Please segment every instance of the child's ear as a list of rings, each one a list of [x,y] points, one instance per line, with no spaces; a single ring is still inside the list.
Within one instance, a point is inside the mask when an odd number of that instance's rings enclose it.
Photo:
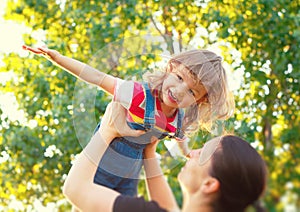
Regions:
[[[203,193],[207,194],[214,193],[218,191],[219,191],[220,187],[220,183],[216,178],[210,177],[207,179],[205,179],[202,185],[202,189]]]

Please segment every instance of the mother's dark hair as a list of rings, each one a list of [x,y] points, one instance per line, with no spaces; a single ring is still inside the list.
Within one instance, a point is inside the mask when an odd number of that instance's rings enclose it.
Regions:
[[[215,205],[215,211],[229,211],[233,212],[244,211],[246,207],[255,202],[262,194],[265,188],[267,171],[265,163],[256,150],[248,143],[239,137],[231,135],[221,137],[220,148],[217,149],[213,156],[210,172],[211,175],[220,181],[220,193]]]

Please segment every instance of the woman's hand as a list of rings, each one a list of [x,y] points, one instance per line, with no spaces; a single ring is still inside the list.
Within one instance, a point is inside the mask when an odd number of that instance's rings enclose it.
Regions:
[[[156,149],[158,144],[160,140],[153,136],[151,139],[151,143],[147,144],[147,146],[145,148],[144,153],[145,159],[149,159],[157,157],[156,156]]]
[[[45,56],[48,59],[54,62],[57,62],[58,59],[61,55],[58,51],[49,49],[45,47],[40,47],[36,48],[24,45],[22,47],[23,49],[39,55]]]
[[[104,134],[109,134],[111,137],[116,138],[114,137],[132,136],[136,137],[141,135],[145,133],[145,131],[141,130],[134,130],[129,127],[126,122],[126,109],[119,103],[112,101],[112,102],[108,104],[104,115],[101,121],[101,125],[99,130],[101,134],[106,133]]]

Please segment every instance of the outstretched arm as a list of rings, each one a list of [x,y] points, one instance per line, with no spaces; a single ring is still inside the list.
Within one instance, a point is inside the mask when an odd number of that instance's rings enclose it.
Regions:
[[[70,73],[83,80],[87,82],[98,86],[103,89],[107,92],[113,95],[114,89],[115,77],[106,74],[89,66],[86,64],[79,61],[62,55],[57,51],[42,47],[36,48],[31,47],[24,45],[23,44],[23,49],[32,52],[36,54],[45,56],[45,57],[59,66]]]
[[[78,208],[84,211],[112,211],[114,202],[119,193],[108,188],[93,183],[93,178],[100,160],[112,139],[119,136],[123,131],[122,135],[126,134],[128,136],[139,136],[145,132],[138,130],[131,130],[125,123],[125,113],[124,109],[120,104],[113,102],[108,105],[105,113],[102,119],[101,126],[97,133],[93,136],[88,144],[76,159],[72,166],[72,167],[64,184],[63,192],[70,202]],[[101,197],[101,201],[99,201],[99,197]],[[111,113],[113,109],[114,113]]]
[[[163,174],[161,169],[157,158],[155,152],[157,144],[160,141],[154,141],[145,148],[144,154],[145,158],[144,161],[144,166],[147,180],[146,181],[148,194],[149,194],[150,199],[156,201],[160,206],[160,207],[168,209],[168,211],[180,211],[173,193],[168,183]]]

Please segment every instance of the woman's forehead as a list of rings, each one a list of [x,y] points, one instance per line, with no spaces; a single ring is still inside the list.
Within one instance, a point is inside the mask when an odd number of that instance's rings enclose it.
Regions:
[[[218,137],[214,138],[205,143],[201,151],[199,158],[199,164],[201,165],[205,163],[209,160],[210,160],[213,155],[217,149],[221,140],[221,137]]]
[[[221,137],[216,137],[214,138],[213,138],[204,144],[203,148],[205,148],[205,146],[216,146],[220,143]]]

